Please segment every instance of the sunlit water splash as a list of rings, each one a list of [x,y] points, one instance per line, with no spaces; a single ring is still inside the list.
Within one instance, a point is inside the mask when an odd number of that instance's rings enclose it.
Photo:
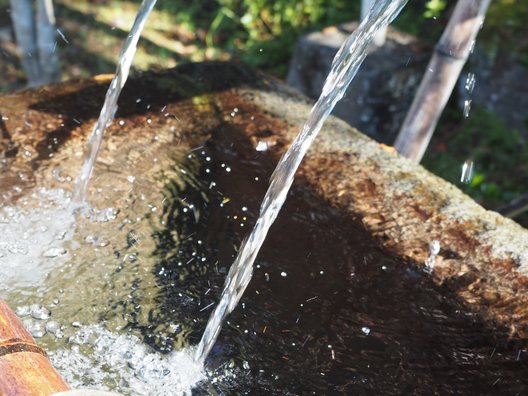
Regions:
[[[122,394],[139,395],[192,395],[191,387],[204,378],[200,365],[193,362],[192,355],[188,350],[176,351],[166,355],[155,352],[149,348],[136,336],[129,334],[118,334],[110,331],[99,325],[90,325],[80,328],[74,335],[70,337],[68,347],[50,353],[50,359],[71,387],[78,388],[93,387],[96,383],[99,390],[109,391],[113,389],[112,384],[117,384]]]
[[[8,285],[17,284],[20,288],[30,284],[38,284],[44,279],[49,269],[66,260],[68,256],[67,245],[73,231],[74,219],[73,214],[68,210],[69,196],[64,190],[49,190],[41,188],[29,196],[20,200],[18,206],[0,205],[0,278],[3,282],[0,286],[0,295]]]
[[[294,178],[295,173],[305,154],[337,102],[343,97],[347,88],[366,56],[367,47],[380,29],[388,25],[398,14],[408,0],[385,0],[377,2],[355,32],[344,43],[333,60],[332,67],[323,87],[321,95],[312,109],[306,122],[291,146],[281,159],[271,178],[269,187],[261,205],[259,217],[250,235],[243,242],[238,255],[229,271],[219,303],[211,315],[195,355],[197,361],[203,363],[208,355],[218,336],[225,317],[236,307],[252,276],[254,261],[263,243],[269,229],[276,218],[285,200]]]
[[[98,154],[102,143],[104,132],[107,127],[111,122],[117,110],[117,102],[122,89],[126,83],[133,58],[135,54],[138,41],[144,26],[149,15],[156,3],[156,0],[143,0],[131,30],[121,50],[117,66],[115,75],[111,82],[106,94],[105,100],[98,119],[91,134],[85,156],[83,166],[75,184],[72,199],[72,204],[74,208],[80,206],[85,201],[90,177]]]

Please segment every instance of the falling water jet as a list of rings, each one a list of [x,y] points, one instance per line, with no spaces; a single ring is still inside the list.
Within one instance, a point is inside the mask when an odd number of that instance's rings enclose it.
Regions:
[[[398,14],[407,2],[407,0],[384,0],[375,3],[356,31],[345,41],[333,60],[332,67],[323,87],[321,95],[312,109],[306,122],[291,146],[280,160],[270,180],[270,184],[260,208],[260,215],[251,233],[243,242],[238,255],[229,271],[219,303],[211,315],[201,340],[195,352],[195,360],[203,364],[218,336],[224,319],[233,311],[245,290],[252,276],[253,263],[263,243],[269,229],[276,218],[285,200],[297,169],[305,154],[337,102],[341,99],[350,83],[366,56],[366,49],[376,33],[391,22]]]
[[[115,75],[111,82],[106,94],[105,100],[98,119],[92,131],[84,158],[84,162],[80,173],[76,180],[71,203],[74,210],[80,207],[86,199],[87,190],[90,177],[98,154],[101,147],[104,132],[111,122],[117,110],[117,102],[122,89],[126,83],[133,58],[135,54],[138,41],[144,26],[149,15],[155,5],[157,0],[143,0],[133,25],[121,50],[119,57]]]

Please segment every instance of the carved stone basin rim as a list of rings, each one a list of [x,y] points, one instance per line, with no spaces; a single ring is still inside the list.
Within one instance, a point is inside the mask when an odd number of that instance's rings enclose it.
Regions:
[[[495,325],[508,327],[512,336],[525,337],[528,333],[528,231],[512,221],[483,208],[455,187],[417,165],[387,150],[339,120],[331,118],[325,125],[302,165],[300,172],[306,181],[332,205],[346,211],[351,217],[361,219],[365,227],[387,250],[421,267],[429,257],[430,242],[439,240],[440,248],[431,276],[439,284],[454,293],[473,310]],[[181,66],[173,69],[133,77],[123,92],[117,119],[126,119],[130,129],[144,124],[146,119],[173,128],[178,140],[192,147],[208,138],[203,132],[225,121],[225,116],[233,107],[251,109],[258,115],[256,121],[239,117],[231,122],[239,122],[250,136],[258,129],[254,124],[263,120],[274,124],[273,136],[266,137],[281,151],[290,143],[309,113],[310,105],[306,99],[277,80],[250,71],[239,65],[220,63],[201,63]],[[0,97],[0,182],[4,187],[19,183],[22,189],[5,194],[3,199],[13,201],[42,182],[44,172],[52,167],[59,158],[71,174],[75,174],[80,165],[84,144],[99,110],[110,76],[100,76],[89,79],[24,91]],[[200,120],[184,114],[169,114],[174,103],[199,111]],[[115,122],[108,132],[109,139],[126,139],[127,130]],[[26,176],[19,181],[20,173]]]

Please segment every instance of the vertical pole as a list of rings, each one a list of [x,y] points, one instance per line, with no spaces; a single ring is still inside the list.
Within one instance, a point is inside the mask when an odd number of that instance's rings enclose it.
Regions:
[[[463,68],[473,47],[477,35],[482,25],[490,0],[459,0],[456,5],[446,28],[436,47],[409,111],[400,130],[394,145],[399,153],[417,162],[421,161],[435,128]]]
[[[18,48],[20,52],[21,62],[25,72],[27,80],[28,86],[36,86],[41,84],[41,72],[36,41],[36,33],[35,24],[33,16],[32,4],[30,0],[10,0],[11,16],[12,21],[15,32]]]
[[[43,83],[48,83],[60,81],[59,63],[56,39],[56,24],[52,0],[37,0],[36,24],[37,36],[37,43],[39,59],[42,75]]]

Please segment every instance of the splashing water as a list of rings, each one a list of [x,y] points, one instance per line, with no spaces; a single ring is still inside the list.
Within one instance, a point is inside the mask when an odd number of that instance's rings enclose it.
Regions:
[[[191,389],[194,384],[205,378],[199,365],[193,362],[190,351],[183,350],[164,355],[150,349],[136,336],[129,334],[116,334],[99,325],[91,325],[80,328],[78,332],[71,336],[68,345],[61,349],[50,353],[50,358],[55,367],[59,370],[69,385],[75,388],[83,388],[96,386],[99,390],[108,391],[113,389],[107,385],[114,384],[119,384],[120,391],[124,394],[137,395],[191,395]]]
[[[0,286],[0,292],[8,285],[16,284],[20,287],[39,283],[45,278],[47,271],[65,261],[68,257],[68,251],[65,247],[73,230],[74,220],[73,214],[67,210],[69,202],[69,195],[63,190],[47,190],[42,188],[20,201],[20,207],[12,206],[5,206],[0,208],[0,278],[3,282]]]
[[[106,94],[105,100],[98,119],[91,134],[86,152],[82,169],[76,181],[72,198],[72,204],[74,208],[82,205],[85,200],[89,181],[95,162],[101,146],[104,133],[105,130],[111,122],[117,110],[117,101],[127,79],[133,58],[136,52],[137,44],[145,23],[157,0],[143,0],[131,30],[121,50],[115,75],[111,82]]]
[[[271,178],[270,185],[261,205],[259,217],[250,235],[243,242],[238,255],[231,267],[226,279],[225,285],[219,303],[211,315],[195,354],[195,360],[203,364],[217,338],[224,319],[236,306],[247,286],[252,276],[253,263],[257,255],[270,227],[276,218],[285,200],[293,181],[294,175],[303,157],[337,102],[342,98],[347,88],[366,56],[366,50],[374,35],[382,28],[388,25],[398,14],[408,0],[385,0],[377,1],[359,27],[344,43],[333,60],[332,67],[323,87],[321,95],[311,111],[308,119],[291,146],[281,159]]]

